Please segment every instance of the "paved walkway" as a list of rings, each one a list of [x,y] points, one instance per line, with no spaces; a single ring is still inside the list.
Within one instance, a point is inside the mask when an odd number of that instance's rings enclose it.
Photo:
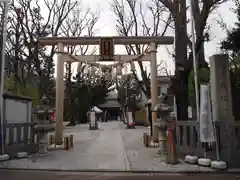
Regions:
[[[139,174],[135,173],[82,173],[51,172],[23,171],[17,170],[19,171],[3,170],[5,171],[0,170],[0,179],[3,180],[11,180],[9,179],[16,180],[44,180],[80,180],[160,180],[196,180],[203,180],[201,179],[208,180],[238,180],[240,175],[236,174],[203,174],[205,173],[199,174],[180,174],[170,173],[166,174],[158,173],[150,173],[152,174],[147,173],[143,174],[143,173]]]
[[[144,131],[146,132],[149,130],[145,127],[137,127],[137,129],[126,129],[122,123],[118,122],[109,122],[106,124],[100,124],[100,130],[88,130],[88,125],[79,125],[75,127],[66,127],[65,132],[71,132],[74,136],[74,145],[76,146],[68,151],[54,151],[41,155],[35,155],[31,156],[26,159],[16,159],[0,163],[0,168],[37,169],[47,169],[70,170],[86,170],[99,171],[103,170],[114,171],[166,171],[170,172],[189,171],[212,171],[209,169],[200,167],[196,165],[191,165],[182,163],[177,165],[169,165],[163,162],[162,158],[156,156],[157,149],[145,148],[142,143],[142,135]]]

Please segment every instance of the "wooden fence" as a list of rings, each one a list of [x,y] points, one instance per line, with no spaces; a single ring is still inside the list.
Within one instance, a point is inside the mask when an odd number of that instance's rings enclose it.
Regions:
[[[10,157],[16,157],[18,152],[26,152],[29,154],[38,152],[38,142],[36,130],[34,127],[35,123],[32,122],[31,111],[32,107],[31,98],[4,93],[3,98],[4,98],[3,115],[3,123],[1,124],[3,132],[2,131],[3,136],[2,141],[3,139],[3,149],[4,153],[9,154]]]
[[[8,123],[10,124],[6,124],[5,131],[5,143],[5,153],[9,154],[10,157],[16,157],[16,155],[18,152],[37,153],[38,151],[38,144],[37,135],[36,131],[34,127],[34,123]]]

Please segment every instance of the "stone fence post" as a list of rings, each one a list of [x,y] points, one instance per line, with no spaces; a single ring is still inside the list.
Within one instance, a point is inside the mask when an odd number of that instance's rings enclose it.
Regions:
[[[234,121],[232,107],[231,82],[230,84],[229,60],[229,58],[227,54],[217,54],[210,57],[210,73],[211,93],[212,106],[213,116],[213,121]]]
[[[210,57],[210,73],[211,93],[212,109],[213,117],[213,121],[215,121],[218,127],[219,133],[217,133],[217,137],[219,150],[220,160],[226,161],[229,167],[236,163],[236,159],[238,160],[239,155],[239,151],[235,147],[236,140],[236,136],[234,130],[233,124],[235,120],[233,116],[232,105],[231,84],[230,80],[229,59],[228,55],[224,54],[217,54]]]

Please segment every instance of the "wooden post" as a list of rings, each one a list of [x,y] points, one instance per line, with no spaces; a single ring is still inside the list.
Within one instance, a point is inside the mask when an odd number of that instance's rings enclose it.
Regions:
[[[168,128],[168,138],[167,142],[168,146],[166,147],[168,147],[167,152],[167,163],[172,164],[177,164],[178,162],[176,150],[176,132],[175,123],[171,122],[169,127]]]

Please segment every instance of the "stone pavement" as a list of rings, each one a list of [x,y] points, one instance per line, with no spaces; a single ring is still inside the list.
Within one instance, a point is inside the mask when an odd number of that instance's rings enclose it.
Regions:
[[[35,171],[7,170],[0,170],[0,176],[1,180],[8,180],[13,179],[13,180],[17,179],[18,180],[33,180],[31,179],[38,180],[57,180],[55,179],[62,180],[147,180],[160,180],[158,179],[165,180],[203,180],[201,179],[208,180],[238,180],[239,178],[239,174],[221,174],[223,173],[215,174],[208,174],[204,173],[198,174],[189,174],[167,173],[113,173],[95,173],[87,172],[89,173],[70,172],[72,173],[67,172]]]
[[[176,165],[169,165],[163,162],[161,157],[156,156],[157,148],[145,148],[142,143],[142,136],[143,132],[147,132],[149,128],[143,127],[137,127],[137,129],[126,129],[122,123],[118,122],[109,122],[106,124],[100,124],[100,130],[88,130],[88,125],[80,125],[73,127],[64,128],[66,132],[71,132],[74,136],[74,143],[75,147],[67,151],[63,150],[59,151],[54,151],[41,155],[40,154],[31,156],[26,159],[16,159],[0,163],[0,168],[34,169],[57,170],[72,170],[79,171],[84,170],[99,171],[103,170],[114,171],[154,171],[177,172],[190,171],[194,172],[199,171],[212,171],[211,169],[183,163]]]

